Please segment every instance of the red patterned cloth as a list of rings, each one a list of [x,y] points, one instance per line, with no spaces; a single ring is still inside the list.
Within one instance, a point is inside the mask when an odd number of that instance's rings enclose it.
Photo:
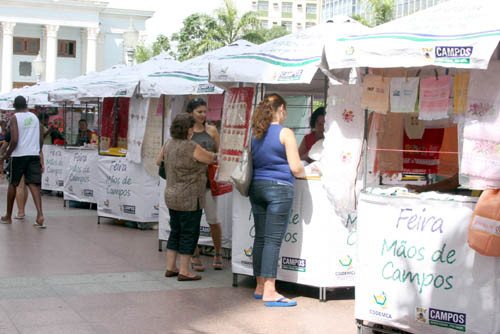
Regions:
[[[423,151],[422,153],[404,152],[403,155],[403,169],[405,173],[432,174],[436,174],[438,170],[440,158],[440,153],[425,153],[430,151],[439,152],[441,149],[444,133],[444,129],[426,129],[421,139],[409,139],[405,131],[403,144],[404,150],[412,150]]]

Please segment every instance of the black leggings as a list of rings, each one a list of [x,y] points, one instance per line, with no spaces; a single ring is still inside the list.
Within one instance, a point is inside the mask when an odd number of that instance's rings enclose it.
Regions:
[[[187,255],[193,255],[194,252],[197,245],[200,233],[200,225],[202,214],[202,210],[188,211],[180,211],[169,209],[170,217],[170,225],[171,229],[169,238],[167,244],[167,249],[179,252],[180,254]]]

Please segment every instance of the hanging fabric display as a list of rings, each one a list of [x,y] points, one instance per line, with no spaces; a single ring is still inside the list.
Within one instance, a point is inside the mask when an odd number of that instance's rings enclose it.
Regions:
[[[415,111],[415,105],[417,101],[418,92],[419,84],[420,79],[418,77],[404,78],[399,77],[395,77],[391,79],[390,100],[390,104],[391,112],[396,113],[411,113]]]
[[[468,92],[470,77],[470,72],[466,72],[462,73],[456,73],[454,80],[454,114],[465,114],[467,107],[467,100]]]
[[[150,103],[150,99],[138,98],[133,97],[131,101],[129,114],[127,144],[128,149],[126,159],[137,164],[141,162],[141,152],[145,133],[148,114],[148,110]]]
[[[365,109],[383,114],[385,114],[389,111],[390,105],[389,107],[390,98],[389,94],[390,90],[391,79],[376,75],[367,75],[364,79],[363,85],[362,104],[362,108]]]
[[[362,94],[362,87],[358,85],[331,85],[328,92],[329,100],[326,112],[325,137],[323,142],[324,150],[320,162],[322,173],[322,183],[327,192],[329,198],[339,215],[345,217],[355,209],[356,199],[355,187],[358,167],[362,150],[364,129],[364,113],[358,104]]]
[[[458,168],[459,164],[458,159],[458,154],[455,153],[458,152],[458,132],[456,124],[455,126],[446,128],[444,129],[444,133],[440,156],[440,161],[437,174],[440,176],[446,177],[448,178],[453,176],[458,173]]]
[[[404,133],[404,150],[419,151],[421,152],[404,152],[403,156],[404,158],[403,168],[405,173],[428,174],[437,174],[440,160],[440,156],[439,152],[441,149],[444,133],[444,129],[426,129],[421,139],[411,139]]]
[[[469,119],[476,119],[480,120],[493,118],[496,110],[500,110],[500,81],[498,76],[500,72],[500,62],[496,61],[491,61],[487,71],[476,70],[471,73],[470,78],[466,116]]]
[[[404,124],[405,128],[405,132],[409,139],[421,139],[424,133],[425,129],[425,125],[424,121],[418,119],[418,113],[412,113],[410,114],[406,114],[405,116],[405,120]]]
[[[397,114],[391,112],[386,115],[374,115],[377,123],[377,148],[375,160],[375,172],[379,172],[390,175],[401,172],[403,168],[403,155],[402,151],[403,147],[404,117],[403,113]]]
[[[451,77],[447,75],[443,76],[423,78],[420,81],[419,119],[424,120],[434,120],[448,117],[448,111],[450,104],[450,100],[451,90],[450,86],[451,82]]]

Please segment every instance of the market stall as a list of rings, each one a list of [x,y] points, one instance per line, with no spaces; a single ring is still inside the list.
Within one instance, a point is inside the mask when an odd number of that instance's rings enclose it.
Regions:
[[[244,52],[220,58],[210,63],[210,81],[227,89],[223,120],[221,157],[222,161],[218,177],[220,181],[227,182],[243,150],[248,134],[250,115],[254,107],[266,93],[274,92],[282,94],[289,103],[287,121],[284,125],[293,129],[298,139],[306,133],[314,99],[322,101],[326,99],[326,89],[329,80],[318,68],[324,46],[331,37],[343,34],[365,32],[369,29],[347,17],[339,17],[333,22],[319,25],[294,34],[288,35],[249,49]],[[336,214],[323,189],[323,182],[317,174],[310,173],[308,179],[295,181],[295,189],[294,210],[280,255],[278,279],[286,281],[320,287],[320,300],[326,300],[326,287],[342,287],[354,285],[354,275],[356,267],[353,246],[355,242],[356,213],[352,212],[349,216],[343,217]],[[233,211],[233,250],[232,267],[235,285],[239,274],[252,275],[252,253],[253,237],[251,232],[253,227],[249,200],[236,194],[233,198],[233,207],[239,209]],[[321,244],[317,240],[323,240],[321,248],[315,245]]]
[[[168,102],[168,108],[164,118],[166,120],[163,143],[169,136],[169,127],[171,119],[184,110],[188,101],[195,96],[201,96],[207,101],[208,107],[207,121],[219,128],[221,119],[221,112],[225,97],[223,90],[208,82],[208,65],[210,61],[236,53],[243,52],[255,44],[241,40],[229,45],[183,62],[174,68],[164,71],[158,71],[149,75],[139,83],[139,94],[146,98],[155,98],[165,95]],[[218,218],[221,222],[222,232],[222,246],[227,257],[231,248],[232,228],[232,192],[228,190],[218,196]],[[159,229],[159,247],[161,251],[163,242],[168,239],[170,229],[169,224],[169,214],[164,202],[163,190],[165,186],[164,180],[161,181],[159,198],[160,206]],[[210,235],[210,228],[203,214],[201,223],[199,245],[214,246]]]
[[[346,213],[353,208],[346,199],[357,198],[358,230],[355,315],[361,332],[374,324],[391,332],[393,327],[413,333],[447,333],[451,330],[472,333],[495,333],[500,331],[499,258],[480,254],[469,246],[468,229],[477,200],[476,191],[500,188],[500,156],[497,148],[500,143],[500,81],[500,64],[498,50],[500,27],[494,13],[498,10],[498,2],[487,0],[473,2],[458,0],[445,3],[374,28],[369,34],[345,36],[326,46],[322,65],[335,79],[347,81],[345,69],[353,66],[358,69],[359,85],[332,89],[333,102],[350,103],[353,109],[331,108],[327,117],[341,133],[335,138],[338,146],[350,152],[355,164],[343,166],[344,156],[329,153],[323,160],[332,168],[327,189],[337,211]],[[406,187],[423,192],[418,195],[403,188],[411,180],[422,180],[423,187]],[[364,136],[357,135],[350,123],[357,117],[364,119],[358,128]],[[351,92],[346,97],[334,92],[342,89]],[[426,192],[433,189],[447,193]],[[437,183],[439,175],[446,179]],[[341,181],[336,177],[344,171]]]

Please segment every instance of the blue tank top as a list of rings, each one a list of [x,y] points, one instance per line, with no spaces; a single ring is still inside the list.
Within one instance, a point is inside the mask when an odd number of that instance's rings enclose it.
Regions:
[[[287,159],[285,147],[280,141],[280,133],[283,128],[283,126],[276,124],[271,124],[265,134],[263,138],[259,139],[252,138],[251,147],[253,162],[253,179],[277,181],[293,185],[295,180],[294,176],[291,172]]]

